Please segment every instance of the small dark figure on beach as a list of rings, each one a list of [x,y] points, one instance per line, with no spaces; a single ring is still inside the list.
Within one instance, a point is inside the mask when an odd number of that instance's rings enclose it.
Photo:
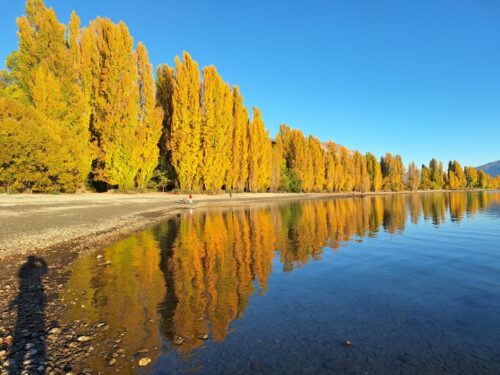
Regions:
[[[29,374],[36,373],[43,373],[45,365],[46,346],[45,343],[45,311],[46,299],[43,285],[42,278],[48,271],[47,264],[43,259],[33,256],[28,256],[26,263],[23,264],[18,273],[19,281],[19,293],[16,298],[10,305],[11,308],[17,306],[17,317],[12,346],[8,357],[13,362],[9,369],[9,374],[16,374],[26,370]],[[29,360],[28,364],[24,363]]]
[[[230,190],[229,195],[230,199],[232,199],[232,193]]]
[[[192,194],[189,194],[189,203],[192,204],[193,203],[192,198]]]

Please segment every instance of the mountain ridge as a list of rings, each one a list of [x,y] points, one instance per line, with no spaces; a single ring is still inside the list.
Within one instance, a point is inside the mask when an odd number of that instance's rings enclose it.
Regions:
[[[500,160],[498,160],[479,166],[475,169],[482,170],[487,173],[493,177],[500,175]]]

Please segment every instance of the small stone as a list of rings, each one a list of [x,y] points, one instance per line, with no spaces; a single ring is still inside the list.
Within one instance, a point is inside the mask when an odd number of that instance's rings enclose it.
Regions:
[[[149,349],[143,348],[145,349],[142,349],[136,352],[139,353],[145,353],[149,352]]]
[[[88,336],[81,336],[76,339],[80,342],[86,342],[90,340],[91,338]]]
[[[101,259],[103,256],[100,254],[96,256],[97,259]]]
[[[103,323],[99,323],[97,326],[97,328],[100,328],[106,325],[106,323],[102,322]]]
[[[52,328],[49,332],[51,334],[57,335],[61,333],[62,332],[61,328],[57,327]]]
[[[345,340],[343,344],[344,346],[344,347],[348,348],[352,346],[352,342],[349,340]]]
[[[151,362],[151,359],[147,357],[143,357],[145,358],[141,358],[138,362],[138,364],[141,368],[142,367],[148,366]]]
[[[40,365],[37,369],[37,371],[41,373],[42,371],[43,373],[44,367],[45,366]]]
[[[203,340],[207,340],[209,336],[208,334],[205,334],[197,336],[199,339]]]
[[[5,342],[9,345],[12,344],[13,340],[13,337],[10,335],[5,338]]]
[[[173,340],[173,343],[176,345],[180,345],[184,342],[183,341],[182,337],[176,336],[175,336]]]
[[[110,360],[109,365],[112,366],[117,362],[115,358],[114,358]]]

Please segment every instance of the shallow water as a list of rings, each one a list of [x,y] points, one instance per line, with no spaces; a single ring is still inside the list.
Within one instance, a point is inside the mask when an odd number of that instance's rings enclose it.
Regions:
[[[108,323],[108,338],[120,337],[120,346],[126,349],[126,359],[113,368],[108,367],[109,359],[102,354],[114,341],[92,342],[97,349],[88,359],[88,365],[96,370],[126,373],[180,374],[184,373],[213,374],[267,373],[272,374],[336,373],[373,374],[500,374],[500,192],[461,192],[395,195],[294,202],[263,207],[191,211],[104,249],[99,260],[95,254],[79,259],[69,267],[68,291],[63,300],[72,301],[78,293],[78,304],[69,303],[66,319]],[[153,363],[145,369],[137,369],[137,359],[148,356]],[[101,265],[111,260],[111,266]]]

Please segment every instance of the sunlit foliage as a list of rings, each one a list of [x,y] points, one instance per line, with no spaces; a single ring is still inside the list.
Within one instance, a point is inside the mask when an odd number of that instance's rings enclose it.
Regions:
[[[198,63],[186,52],[174,59],[174,68],[164,64],[157,67],[156,82],[145,46],[140,42],[135,44],[125,23],[113,23],[110,19],[98,17],[82,28],[79,17],[73,12],[67,26],[58,20],[54,10],[46,7],[42,0],[27,0],[26,15],[18,19],[18,49],[7,58],[5,71],[0,72],[0,96],[2,100],[0,151],[2,158],[0,169],[0,190],[44,192],[49,191],[74,192],[88,188],[125,190],[153,188],[163,191],[166,187],[192,191],[218,191],[222,189],[241,191],[347,192],[392,191],[430,189],[499,188],[500,180],[471,167],[462,168],[458,161],[450,162],[446,173],[440,160],[433,159],[419,170],[412,162],[406,174],[401,156],[387,153],[379,160],[371,153],[362,154],[331,141],[323,142],[312,135],[304,135],[301,131],[282,124],[274,140],[264,125],[261,111],[254,107],[251,122],[238,87],[225,82],[213,65],[203,68],[203,78]],[[27,134],[21,134],[23,123],[26,129]],[[35,123],[41,129],[31,130]]]

